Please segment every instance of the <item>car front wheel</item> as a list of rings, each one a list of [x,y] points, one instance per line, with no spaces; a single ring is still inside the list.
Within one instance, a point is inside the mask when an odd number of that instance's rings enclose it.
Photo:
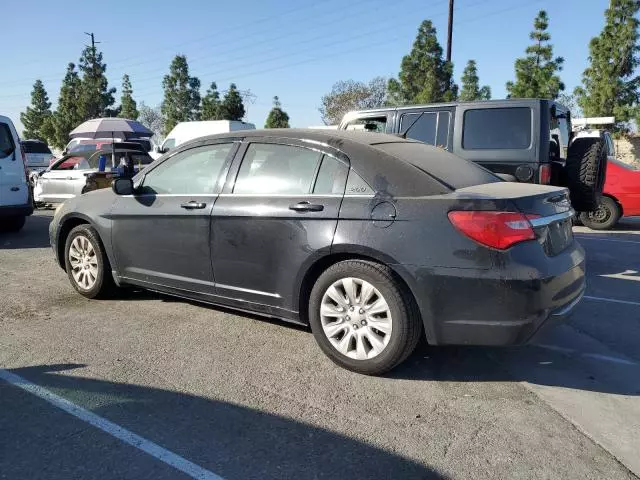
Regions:
[[[68,276],[73,287],[82,295],[88,298],[102,298],[110,296],[115,288],[108,259],[105,253],[97,232],[94,228],[88,225],[80,225],[71,230],[66,240],[65,247],[65,263]]]
[[[326,270],[318,279],[311,292],[309,304],[309,319],[314,336],[320,347],[336,364],[356,372],[371,375],[383,374],[398,365],[411,354],[418,342],[422,330],[419,316],[409,294],[388,267],[376,263],[358,260],[338,262]]]

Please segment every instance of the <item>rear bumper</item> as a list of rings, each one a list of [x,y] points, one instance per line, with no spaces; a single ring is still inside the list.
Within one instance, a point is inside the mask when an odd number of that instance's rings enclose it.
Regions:
[[[0,206],[0,218],[5,217],[12,217],[16,216],[18,217],[31,215],[33,212],[33,204],[26,204],[24,205]]]
[[[418,280],[416,297],[422,314],[429,343],[440,345],[468,345],[507,346],[527,343],[543,328],[561,322],[569,316],[584,294],[586,286],[584,250],[575,241],[572,246],[556,257],[547,258],[547,262],[538,269],[518,264],[487,270],[439,268],[412,272]]]

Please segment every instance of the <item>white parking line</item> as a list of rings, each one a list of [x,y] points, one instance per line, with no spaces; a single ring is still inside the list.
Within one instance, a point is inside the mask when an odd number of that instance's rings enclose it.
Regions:
[[[598,238],[580,235],[575,235],[575,239],[576,238],[580,240],[589,240],[606,242],[625,243],[636,244],[640,244],[640,241],[625,240]]]
[[[636,302],[616,299],[591,296],[589,296],[585,295],[583,298],[588,300],[599,301],[615,303],[629,305],[640,306],[640,302]]]
[[[598,275],[601,277],[617,279],[636,281],[640,281],[640,277],[638,274],[639,272],[635,270],[626,270],[620,273],[614,274],[608,274]]]
[[[1,379],[36,396],[79,419],[128,444],[150,455],[195,479],[208,480],[223,480],[221,477],[138,435],[75,404],[21,377],[6,370],[0,369],[0,379]]]

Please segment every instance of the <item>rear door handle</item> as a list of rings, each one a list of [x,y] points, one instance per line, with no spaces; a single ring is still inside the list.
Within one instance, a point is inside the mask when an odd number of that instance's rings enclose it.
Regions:
[[[296,204],[290,206],[289,209],[294,211],[301,212],[318,212],[324,210],[324,205],[318,204],[312,204],[307,201],[303,201]]]
[[[203,209],[206,207],[206,203],[204,203],[193,201],[188,201],[190,202],[182,203],[180,206],[185,209]]]

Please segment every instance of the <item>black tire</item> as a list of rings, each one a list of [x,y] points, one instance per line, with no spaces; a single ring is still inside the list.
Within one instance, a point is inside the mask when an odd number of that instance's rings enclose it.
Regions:
[[[11,216],[9,217],[5,217],[0,220],[0,232],[17,232],[21,230],[24,226],[26,221],[26,216]]]
[[[596,210],[592,212],[585,212],[580,214],[580,219],[584,226],[596,230],[607,230],[612,228],[617,224],[622,214],[621,208],[615,200],[607,196],[603,196]]]
[[[574,209],[583,212],[590,212],[597,209],[605,182],[607,161],[606,145],[603,138],[577,138],[570,146],[565,167],[567,186],[570,192],[571,201]]]
[[[416,305],[411,295],[388,267],[372,262],[357,260],[347,260],[333,265],[320,275],[311,292],[308,305],[310,325],[315,338],[322,351],[335,363],[342,367],[355,372],[368,375],[380,375],[392,369],[406,359],[414,350],[421,336],[422,324]],[[325,334],[322,324],[320,309],[325,292],[336,282],[349,277],[366,281],[379,291],[389,307],[392,328],[388,342],[381,352],[372,358],[360,360],[352,358],[338,351]]]
[[[85,224],[74,227],[66,238],[64,255],[66,271],[70,281],[75,290],[82,295],[88,298],[108,298],[114,295],[116,288],[112,275],[111,267],[97,232],[93,227]],[[96,254],[90,258],[95,258],[97,266],[97,273],[95,276],[95,281],[89,288],[85,288],[76,280],[70,258],[70,249],[75,239],[80,237],[88,240]]]

